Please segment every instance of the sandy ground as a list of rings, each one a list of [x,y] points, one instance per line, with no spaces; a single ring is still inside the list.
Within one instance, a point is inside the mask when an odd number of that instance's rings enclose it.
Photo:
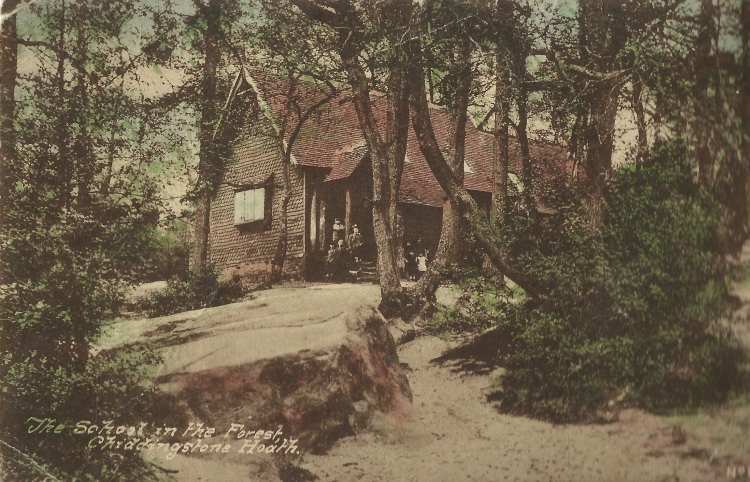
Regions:
[[[737,397],[725,405],[662,418],[639,410],[623,410],[615,423],[558,425],[502,413],[487,397],[495,388],[490,370],[466,371],[461,359],[441,363],[435,360],[452,347],[445,340],[424,335],[397,349],[409,380],[414,397],[410,420],[397,426],[384,417],[369,430],[341,440],[324,456],[304,452],[300,457],[279,459],[290,464],[279,480],[272,459],[260,456],[208,460],[185,456],[154,462],[170,472],[171,480],[215,482],[248,480],[277,481],[422,481],[426,482],[481,481],[688,481],[731,480],[727,473],[750,464],[750,404],[747,397]],[[376,285],[321,285],[312,287],[277,289],[261,293],[256,300],[211,311],[174,315],[184,330],[209,330],[229,341],[236,328],[251,319],[272,328],[280,316],[287,324],[291,313],[301,319],[317,318],[345,306],[378,300]],[[750,276],[734,289],[741,303],[729,321],[739,335],[750,333]],[[126,324],[128,333],[117,330],[112,340],[122,340],[154,328],[157,319]],[[315,306],[298,302],[310,296],[315,289]]]
[[[399,357],[406,367],[414,398],[412,423],[404,427],[392,427],[387,422],[373,432],[342,440],[325,456],[306,455],[301,465],[323,481],[582,481],[700,481],[750,479],[750,394],[737,394],[726,404],[669,416],[658,416],[632,409],[622,411],[615,423],[557,425],[503,413],[486,398],[495,388],[490,372],[465,370],[461,359],[441,363],[435,360],[452,347],[436,337],[421,337],[399,348]],[[746,348],[750,349],[750,260],[750,242],[742,256],[747,270],[731,288],[737,304],[722,322],[728,325]]]
[[[710,454],[699,435],[688,432],[684,441],[677,437],[669,421],[640,411],[628,410],[621,412],[618,422],[601,425],[555,425],[522,417],[503,415],[485,397],[494,389],[491,375],[465,373],[453,364],[430,363],[448,348],[445,342],[433,337],[423,337],[399,348],[401,362],[408,364],[408,376],[414,395],[413,421],[408,426],[394,427],[385,422],[373,432],[342,440],[327,454],[322,456],[306,455],[301,466],[325,481],[515,481],[690,481],[723,480],[726,474],[726,463],[721,463],[723,453]]]

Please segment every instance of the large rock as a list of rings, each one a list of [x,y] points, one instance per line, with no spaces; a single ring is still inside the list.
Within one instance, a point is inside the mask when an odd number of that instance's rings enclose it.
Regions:
[[[217,435],[227,431],[232,423],[245,424],[245,429],[275,429],[282,425],[284,435],[299,438],[300,451],[318,453],[328,449],[337,438],[366,429],[373,420],[390,420],[396,427],[406,420],[411,406],[411,393],[408,382],[400,366],[394,342],[381,315],[370,303],[377,300],[377,288],[354,285],[335,285],[330,287],[276,290],[260,293],[257,299],[239,304],[153,320],[142,320],[140,326],[131,323],[119,338],[141,338],[164,348],[165,360],[156,376],[162,389],[164,406],[157,410],[164,415],[166,424],[181,427],[197,421],[216,428]]]

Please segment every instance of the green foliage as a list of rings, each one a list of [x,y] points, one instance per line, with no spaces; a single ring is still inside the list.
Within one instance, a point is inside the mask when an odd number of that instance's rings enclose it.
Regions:
[[[7,480],[37,480],[43,475],[39,466],[61,480],[147,480],[146,467],[137,454],[122,457],[111,451],[87,450],[84,439],[63,435],[56,437],[28,434],[23,423],[30,417],[49,417],[68,423],[84,419],[124,419],[145,411],[130,409],[145,403],[153,389],[145,384],[145,369],[155,362],[153,354],[142,352],[91,357],[91,346],[101,332],[104,320],[111,318],[117,310],[128,282],[133,280],[131,266],[138,258],[155,220],[152,206],[94,204],[87,211],[57,210],[52,205],[54,198],[41,197],[31,189],[18,189],[6,205],[3,229],[0,235],[0,388],[0,427],[5,441],[22,452],[25,457],[3,445]]]
[[[148,237],[145,233],[153,229],[155,213],[150,206],[119,206],[99,205],[86,212],[63,211],[56,213],[54,209],[36,197],[36,192],[18,191],[6,216],[3,230],[0,234],[0,312],[3,322],[0,326],[0,336],[6,349],[12,347],[27,352],[42,346],[46,355],[58,359],[80,358],[84,363],[89,345],[99,335],[102,321],[113,316],[122,300],[125,286],[136,278],[132,268],[144,250]]]
[[[189,257],[189,234],[187,226],[179,221],[164,227],[155,228],[148,233],[147,245],[141,255],[137,268],[139,276],[137,281],[144,282],[152,282],[186,275],[188,271]]]
[[[654,163],[639,170],[623,170],[611,186],[605,223],[600,231],[589,230],[575,202],[561,205],[559,211],[545,222],[534,222],[533,218],[517,212],[498,235],[510,251],[518,269],[541,281],[550,299],[542,303],[530,300],[514,304],[507,291],[475,278],[460,304],[437,316],[435,323],[444,328],[452,319],[456,330],[494,325],[506,335],[508,349],[503,351],[503,365],[507,370],[501,382],[504,407],[562,421],[589,416],[619,395],[651,408],[663,408],[680,404],[696,404],[725,397],[736,378],[739,353],[733,340],[712,323],[725,290],[712,244],[712,233],[717,222],[716,205],[708,194],[694,184],[684,148],[663,145],[654,151]]]
[[[139,280],[142,256],[149,251],[164,203],[160,195],[170,182],[168,161],[177,160],[170,147],[180,143],[165,126],[163,113],[154,101],[126,87],[125,79],[145,65],[132,36],[132,21],[144,19],[151,10],[138,0],[131,2],[34,2],[18,13],[18,35],[39,45],[26,53],[36,58],[45,58],[47,63],[23,71],[10,81],[15,87],[15,153],[2,161],[3,178],[11,180],[0,207],[0,430],[3,440],[21,452],[2,445],[4,480],[39,480],[45,470],[60,480],[145,480],[149,472],[137,453],[123,457],[114,451],[88,450],[84,439],[29,435],[23,423],[30,417],[48,417],[68,423],[83,419],[125,420],[145,412],[143,408],[152,389],[147,387],[145,370],[156,361],[150,353],[91,356],[92,349],[106,321],[116,315],[127,285]]]
[[[183,276],[170,279],[167,283],[167,287],[150,295],[139,303],[139,309],[143,311],[150,317],[164,316],[175,313],[209,307],[218,306],[234,302],[243,298],[246,292],[238,275],[227,281],[220,280],[218,271],[214,266],[208,265],[198,270],[188,272]]]
[[[149,370],[159,362],[155,354],[142,347],[118,352],[104,352],[88,361],[83,371],[71,370],[70,366],[58,363],[39,352],[32,352],[20,360],[8,355],[2,360],[4,376],[0,382],[1,404],[4,414],[12,415],[3,420],[5,441],[23,453],[4,450],[6,466],[5,480],[45,480],[45,474],[52,474],[59,480],[97,481],[102,480],[124,481],[133,480],[152,480],[154,474],[142,461],[137,451],[115,451],[87,448],[92,436],[73,435],[72,429],[78,421],[113,420],[116,425],[132,425],[149,420],[149,405],[157,389],[145,380]],[[58,434],[27,433],[34,424],[30,417],[39,419],[50,418],[67,427]]]
[[[431,332],[441,334],[449,331],[460,333],[476,333],[495,327],[498,316],[505,318],[517,315],[513,311],[522,307],[515,298],[516,293],[497,278],[486,277],[475,271],[463,271],[457,286],[462,292],[456,303],[438,312],[429,321],[428,327]]]

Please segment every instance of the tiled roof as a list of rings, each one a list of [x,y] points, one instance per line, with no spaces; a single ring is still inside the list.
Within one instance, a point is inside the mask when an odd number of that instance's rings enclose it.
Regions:
[[[334,98],[315,115],[306,122],[292,148],[293,157],[299,165],[331,169],[325,180],[330,181],[348,177],[366,156],[367,152],[353,102],[347,94],[340,94]],[[436,180],[419,148],[413,128],[410,124],[406,158],[400,193],[400,201],[433,206],[442,206],[445,195]],[[465,161],[468,168],[465,172],[464,185],[469,191],[493,192],[493,136],[489,133],[479,130],[470,121],[466,126]],[[531,141],[531,156],[541,170],[536,176],[548,177],[564,174],[566,169],[566,154],[564,148],[551,144]],[[286,82],[269,80],[263,73],[253,72],[251,76],[270,108],[277,123],[282,124],[288,110],[285,105],[288,89]],[[451,135],[451,118],[449,113],[435,106],[431,111],[432,122],[436,137],[443,152],[447,152]],[[521,157],[517,140],[511,136],[509,171],[521,175]],[[386,116],[386,102],[383,94],[373,94],[373,109],[382,129]],[[308,105],[323,97],[324,93],[300,86],[297,95]],[[292,114],[286,130],[290,130],[296,120],[296,114]]]
[[[367,157],[367,146],[358,146],[349,151],[338,154],[338,160],[333,165],[330,171],[324,181],[332,181],[349,177],[360,163],[362,163]]]

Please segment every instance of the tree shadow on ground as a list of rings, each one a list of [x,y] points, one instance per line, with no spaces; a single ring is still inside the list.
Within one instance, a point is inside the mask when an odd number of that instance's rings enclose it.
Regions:
[[[503,358],[509,353],[508,335],[499,329],[493,329],[478,336],[458,347],[452,349],[430,362],[448,367],[455,373],[467,373],[477,375],[488,375],[497,368],[501,367]]]

